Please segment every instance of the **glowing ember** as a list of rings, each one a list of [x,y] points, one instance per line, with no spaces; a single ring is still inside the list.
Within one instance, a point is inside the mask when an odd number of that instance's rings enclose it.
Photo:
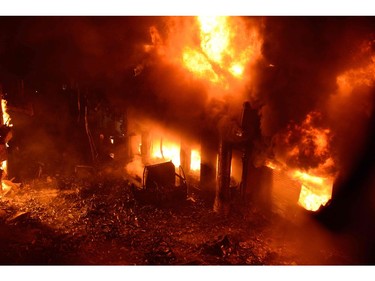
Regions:
[[[314,184],[321,185],[323,183],[323,179],[319,177],[310,175],[306,173],[304,173],[300,171],[296,171],[293,173],[293,177],[300,180],[300,181],[307,182]]]
[[[12,124],[10,124],[11,119],[10,116],[7,111],[7,101],[3,99],[1,101],[2,112],[3,114],[2,116],[3,120],[3,124],[8,126],[12,126]]]
[[[8,181],[4,180],[2,180],[1,183],[2,193],[5,194],[11,190],[12,186],[13,185],[10,185]]]
[[[266,160],[265,162],[265,166],[273,170],[282,170],[281,166],[277,163],[273,161],[269,160]]]
[[[2,113],[2,117],[3,125],[5,125],[11,127],[12,127],[12,124],[10,123],[11,119],[10,116],[7,111],[7,101],[3,99],[1,101]],[[1,166],[0,169],[3,171],[1,179],[1,187],[2,191],[6,191],[7,192],[11,187],[2,181],[7,176],[8,170],[7,164],[7,160],[5,160],[1,162]],[[4,144],[7,145],[7,143]]]

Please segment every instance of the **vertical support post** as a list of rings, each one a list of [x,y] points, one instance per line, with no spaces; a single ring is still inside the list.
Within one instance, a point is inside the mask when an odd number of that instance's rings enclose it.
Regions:
[[[217,154],[217,147],[216,142],[211,139],[208,135],[207,138],[203,137],[201,144],[201,155],[200,178],[200,186],[203,192],[210,196],[210,198],[212,193],[212,200],[214,197],[215,188],[216,182],[216,176]]]
[[[150,139],[150,135],[148,131],[142,131],[141,136],[141,154],[142,162],[144,165],[148,165],[150,160],[150,144],[151,146]]]
[[[180,150],[180,164],[185,173],[186,174],[188,174],[190,172],[191,158],[191,149],[189,145],[182,141],[181,143]]]
[[[250,121],[250,112],[251,108],[249,102],[244,102],[243,107],[243,109],[241,121],[241,127],[243,131],[246,140],[243,146],[242,147],[242,171],[240,188],[241,198],[245,199],[248,178],[249,160],[251,147],[251,142],[249,133],[251,124]]]
[[[214,212],[220,213],[226,215],[230,212],[230,179],[231,167],[232,151],[232,147],[229,143],[222,139],[219,146],[218,169],[217,184],[216,189],[216,193],[214,205]]]
[[[125,154],[125,159],[126,163],[132,156],[131,155],[129,134],[128,130],[129,132],[128,116],[127,109],[125,109],[123,113],[123,121],[122,125],[121,132],[124,138],[124,145]]]

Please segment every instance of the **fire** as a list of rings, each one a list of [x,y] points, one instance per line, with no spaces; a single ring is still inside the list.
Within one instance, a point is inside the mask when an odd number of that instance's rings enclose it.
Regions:
[[[323,204],[323,206],[330,200],[330,196],[328,196],[328,193],[324,195],[318,195],[312,192],[311,191],[310,189],[306,187],[302,184],[299,200],[299,204],[303,206],[306,210],[317,211]]]
[[[274,161],[268,160],[268,159],[266,160],[264,165],[269,168],[273,170],[278,170],[278,171],[282,170],[282,167],[279,165],[281,164],[279,164]]]
[[[336,176],[334,172],[335,162],[332,153],[330,144],[332,139],[332,133],[330,129],[319,125],[322,117],[319,112],[310,112],[301,124],[291,124],[286,132],[279,137],[277,144],[281,145],[283,152],[278,152],[276,156],[278,162],[267,160],[265,165],[273,169],[282,170],[286,171],[289,177],[297,181],[301,186],[301,190],[298,203],[306,209],[313,211],[318,210],[321,205],[325,206],[331,198],[333,183]]]
[[[292,178],[298,180],[301,184],[301,191],[299,199],[299,204],[308,210],[315,211],[319,209],[321,205],[325,205],[331,198],[333,182],[333,177],[323,177],[310,174],[297,170],[292,173]]]
[[[7,101],[5,99],[1,99],[1,103],[2,113],[3,123],[4,125],[11,126],[10,122],[11,120],[10,116],[7,111]]]
[[[151,158],[155,161],[171,161],[177,167],[181,165],[180,154],[181,145],[178,142],[168,141],[157,139],[152,140],[151,153]],[[190,171],[200,171],[200,164],[201,160],[200,153],[198,149],[192,149],[190,156]]]
[[[2,99],[1,102],[2,113],[2,117],[3,125],[5,125],[11,127],[12,127],[12,124],[10,123],[11,119],[9,114],[7,111],[7,101],[4,99]],[[8,170],[7,160],[5,160],[1,162],[1,166],[0,168],[3,172],[2,178],[0,180],[1,180],[7,176]],[[2,191],[6,191],[10,189],[10,186],[6,185],[2,180],[1,182],[1,187]],[[4,144],[7,145],[7,143]]]
[[[207,55],[208,59],[219,64],[221,67],[223,64],[223,58],[226,54],[229,47],[229,43],[231,35],[231,31],[228,25],[228,21],[227,17],[198,17],[198,19],[200,26],[201,50],[202,48],[203,53]]]
[[[219,84],[225,88],[228,86],[229,79],[235,78],[239,80],[243,79],[246,68],[248,64],[260,55],[260,40],[255,30],[247,31],[239,30],[243,25],[239,18],[234,18],[221,16],[217,17],[211,16],[197,17],[199,29],[199,36],[200,42],[199,46],[186,46],[183,50],[182,58],[184,67],[199,77],[210,81],[215,84]]]
[[[180,166],[180,145],[176,143],[160,139],[156,139],[152,142],[151,153],[151,158],[156,159],[154,160],[172,161],[172,162],[176,167]]]
[[[338,76],[336,79],[337,84],[339,87],[339,92],[345,95],[349,94],[355,87],[362,86],[370,86],[374,84],[375,66],[375,56],[373,55],[369,61],[371,62],[365,66],[357,68],[351,69]]]
[[[192,150],[191,153],[191,160],[190,169],[193,171],[199,171],[200,169],[201,159],[200,152],[197,150]]]
[[[215,72],[212,67],[212,65],[208,62],[206,57],[202,54],[196,51],[189,48],[186,48],[184,53],[183,56],[183,61],[188,70],[189,70],[194,73],[200,77],[204,77],[208,78],[211,82],[215,82],[213,83],[219,82],[219,77]]]
[[[325,176],[320,176],[314,175],[312,171],[306,172],[297,169],[293,170],[271,160],[266,160],[264,165],[273,170],[280,171],[287,171],[288,176],[301,184],[301,189],[299,197],[298,204],[308,210],[313,211],[317,211],[321,206],[325,206],[331,198],[334,176],[327,175]]]

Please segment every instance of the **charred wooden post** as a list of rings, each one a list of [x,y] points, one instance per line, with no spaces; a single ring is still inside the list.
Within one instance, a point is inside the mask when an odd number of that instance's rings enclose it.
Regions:
[[[241,144],[242,157],[243,165],[240,189],[243,202],[252,201],[259,201],[255,203],[258,204],[266,205],[268,204],[267,200],[271,200],[266,196],[262,196],[269,191],[267,182],[270,180],[268,171],[261,168],[259,168],[254,165],[254,158],[257,153],[257,150],[261,147],[263,142],[260,127],[260,118],[256,107],[248,102],[243,103],[243,111],[241,123],[241,128],[243,132],[243,140]]]
[[[130,142],[129,129],[128,114],[126,108],[123,113],[123,118],[122,116],[123,121],[122,123],[121,132],[124,138],[124,149],[126,154],[125,157],[126,161],[128,161],[132,157],[131,153]]]
[[[242,171],[240,189],[240,193],[243,200],[245,197],[248,178],[249,161],[251,148],[251,142],[249,136],[250,128],[249,128],[251,123],[250,120],[251,119],[250,114],[251,107],[249,102],[245,102],[243,105],[243,109],[241,121],[241,127],[244,135],[244,139],[245,139],[244,143],[242,146]]]
[[[230,209],[230,185],[231,167],[232,151],[232,147],[230,143],[222,139],[219,146],[218,169],[217,184],[215,200],[214,205],[214,211],[218,213],[228,214]]]
[[[216,173],[217,151],[217,146],[215,141],[211,139],[208,135],[207,138],[203,138],[201,144],[201,154],[200,177],[200,186],[203,192],[207,194],[212,194],[212,198],[214,197],[214,193],[216,184]]]
[[[189,173],[190,169],[191,161],[191,148],[186,143],[182,142],[181,144],[180,151],[180,165],[186,174]]]

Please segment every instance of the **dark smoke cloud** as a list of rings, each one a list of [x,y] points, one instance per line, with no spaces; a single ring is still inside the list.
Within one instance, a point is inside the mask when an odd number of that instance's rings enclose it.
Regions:
[[[56,85],[66,83],[68,79],[77,82],[82,89],[92,89],[118,106],[130,106],[140,114],[158,120],[166,126],[188,135],[195,135],[200,129],[201,124],[207,121],[207,114],[215,114],[210,111],[212,103],[208,103],[207,93],[204,86],[188,78],[175,67],[164,60],[154,52],[145,52],[144,46],[155,44],[149,30],[154,26],[159,33],[161,41],[166,42],[171,31],[169,17],[60,17],[0,17],[1,31],[0,56],[7,59],[0,61],[2,73],[11,73],[25,80],[25,85],[44,88],[47,98],[56,93]],[[264,136],[272,137],[287,128],[291,121],[299,125],[311,111],[321,111],[323,121],[322,127],[331,127],[342,136],[351,132],[349,128],[337,125],[337,114],[333,116],[329,114],[330,108],[326,106],[337,89],[336,80],[337,75],[357,65],[362,65],[367,56],[361,56],[359,51],[364,41],[371,39],[375,25],[372,17],[273,17],[255,18],[249,17],[247,23],[252,24],[262,22],[262,35],[264,42],[262,52],[264,58],[251,73],[255,75],[255,83],[252,88],[252,102],[260,107],[262,131]],[[135,77],[134,69],[139,65],[143,67],[141,73]],[[347,144],[340,144],[343,152]],[[349,121],[362,120],[352,117]],[[215,119],[209,118],[210,123]]]
[[[340,167],[347,165],[358,151],[365,140],[368,128],[363,104],[371,103],[368,93],[371,89],[355,90],[348,99],[340,100],[336,78],[347,70],[362,67],[370,63],[373,52],[372,44],[375,22],[373,18],[365,17],[269,17],[264,19],[263,39],[264,37],[263,51],[264,61],[258,66],[255,96],[256,101],[260,106],[261,123],[262,135],[276,139],[276,149],[287,149],[284,142],[278,142],[276,137],[286,133],[292,124],[302,124],[308,114],[312,112],[317,112],[321,114],[319,129],[330,128],[333,137],[330,145],[332,153]],[[314,157],[299,164],[305,167],[315,166]],[[351,124],[357,124],[354,128]]]
[[[20,65],[20,69],[26,66],[29,70],[22,78],[44,82],[47,77],[51,79],[58,79],[62,77],[91,82],[97,79],[111,79],[118,82],[121,73],[138,59],[136,50],[138,46],[148,41],[148,27],[159,19],[152,17],[81,17],[61,16],[55,17],[51,16],[35,17],[4,17],[0,18],[2,33],[2,56],[9,58],[9,63],[2,66],[6,68],[18,60],[23,48],[28,48],[32,57],[27,65]]]
[[[336,76],[347,69],[358,63],[356,55],[358,53],[360,44],[373,32],[374,22],[371,18],[341,17],[267,17],[264,24],[264,36],[263,54],[266,62],[259,68],[257,91],[257,97],[264,106],[261,111],[262,115],[262,130],[265,135],[272,135],[285,128],[291,120],[300,123],[310,111],[317,109],[321,110],[325,103],[336,90]]]

